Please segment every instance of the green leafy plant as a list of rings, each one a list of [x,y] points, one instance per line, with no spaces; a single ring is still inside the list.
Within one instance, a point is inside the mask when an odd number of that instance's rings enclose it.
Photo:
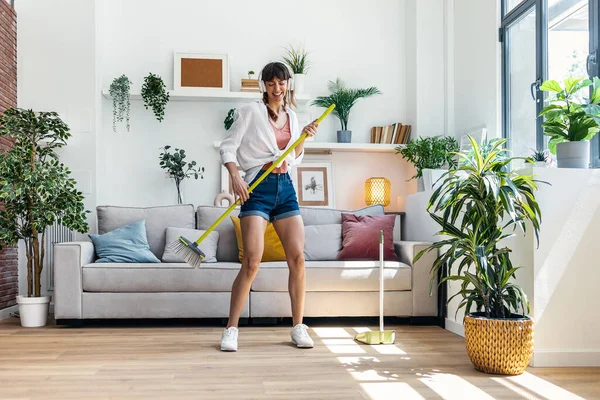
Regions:
[[[308,52],[306,52],[304,48],[299,48],[297,49],[291,46],[287,47],[287,52],[285,56],[283,56],[283,60],[290,68],[294,74],[307,74],[309,67],[310,63],[308,61]]]
[[[456,167],[457,163],[456,154],[460,148],[457,141],[454,137],[440,136],[434,136],[432,137],[420,137],[416,139],[411,139],[406,146],[396,146],[396,154],[399,154],[408,161],[414,164],[417,172],[411,179],[422,177],[422,173],[424,169],[439,169],[445,167],[452,168]]]
[[[175,182],[177,193],[178,204],[182,204],[183,200],[182,199],[180,187],[182,180],[194,177],[197,180],[200,176],[201,180],[205,171],[204,167],[196,168],[196,161],[187,162],[185,161],[186,155],[185,150],[176,148],[174,149],[174,153],[169,153],[170,145],[167,145],[162,148],[163,152],[159,156],[161,168],[166,170],[168,174]]]
[[[144,83],[142,87],[141,94],[144,101],[144,105],[147,110],[150,106],[151,107],[158,121],[161,122],[164,118],[164,113],[166,105],[170,98],[169,92],[166,90],[166,86],[160,76],[151,73],[144,78]]]
[[[0,153],[0,201],[3,205],[0,209],[0,243],[11,246],[20,240],[24,240],[27,263],[27,284],[28,296],[41,297],[41,275],[44,263],[46,228],[57,223],[69,229],[84,233],[89,229],[86,218],[82,193],[76,189],[76,181],[70,177],[70,171],[60,160],[55,150],[64,146],[71,135],[68,127],[55,112],[37,112],[12,108],[5,111],[0,117],[0,138],[10,138],[13,143],[12,149]]]
[[[550,137],[548,148],[552,154],[556,154],[556,144],[564,142],[590,140],[600,129],[600,80],[596,76],[593,80],[578,78],[567,78],[564,82],[564,88],[556,80],[547,80],[541,85],[540,90],[552,93],[548,100],[548,105],[541,111],[540,116],[544,116],[545,120],[542,124],[545,135]],[[587,100],[579,91],[589,92],[591,86],[591,97]]]
[[[249,69],[248,74],[249,77],[255,74],[255,71],[251,70],[250,71]]]
[[[440,227],[439,235],[444,235],[445,239],[434,243],[416,255],[415,262],[427,252],[435,250],[440,252],[432,267],[432,285],[439,272],[443,272],[441,282],[456,281],[461,283],[460,290],[447,301],[462,296],[457,311],[465,306],[465,315],[472,311],[473,306],[489,318],[510,318],[520,311],[523,315],[529,312],[529,301],[522,288],[511,281],[519,267],[514,267],[510,259],[511,249],[501,244],[502,240],[515,235],[517,228],[524,234],[529,221],[539,244],[541,212],[534,194],[538,187],[532,176],[520,174],[510,168],[511,162],[516,159],[506,156],[507,150],[502,147],[507,139],[500,139],[493,142],[489,153],[485,156],[475,140],[469,136],[474,152],[472,158],[467,154],[458,154],[464,160],[458,168],[449,172],[430,198],[427,210],[430,216]]]
[[[126,128],[128,132],[130,129],[130,121],[129,117],[130,111],[130,87],[132,83],[126,75],[122,75],[119,77],[114,79],[111,84],[109,90],[110,95],[113,101],[113,131],[116,132],[116,126],[117,122],[122,122],[125,117],[126,121]]]
[[[233,109],[230,109],[224,121],[224,126],[226,130],[229,130],[234,121],[235,108],[231,108]]]
[[[344,81],[339,78],[334,82],[330,81],[328,85],[331,94],[327,96],[318,96],[312,103],[312,105],[327,108],[334,104],[336,105],[332,112],[340,121],[342,130],[347,130],[350,111],[359,99],[373,96],[382,93],[378,88],[374,87],[363,89],[352,89],[347,87]]]

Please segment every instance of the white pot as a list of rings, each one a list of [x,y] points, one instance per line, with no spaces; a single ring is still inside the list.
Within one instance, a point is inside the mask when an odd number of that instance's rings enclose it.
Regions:
[[[303,74],[294,74],[294,78],[293,76],[294,81],[293,88],[294,92],[296,95],[304,93],[305,87],[305,75]]]
[[[535,161],[534,166],[540,168],[546,168],[547,166],[546,162],[544,161]]]
[[[19,312],[21,324],[24,327],[41,327],[46,325],[48,315],[50,296],[34,297],[17,296],[17,302],[19,306]]]
[[[435,189],[437,185],[439,185],[442,181],[437,182],[448,170],[440,169],[423,169],[422,173],[423,175],[423,182],[424,190],[426,191]]]
[[[557,163],[559,168],[581,168],[585,169],[589,168],[590,158],[590,142],[586,140],[584,141],[580,141],[564,142],[557,144],[556,148],[557,156]]]

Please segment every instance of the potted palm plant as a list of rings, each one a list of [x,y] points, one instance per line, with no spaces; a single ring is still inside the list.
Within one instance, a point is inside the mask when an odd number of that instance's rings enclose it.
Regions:
[[[529,308],[528,299],[522,288],[512,281],[518,268],[513,266],[510,257],[511,249],[501,242],[515,233],[511,232],[518,228],[524,234],[529,223],[538,241],[541,213],[534,194],[538,187],[532,176],[522,175],[511,169],[511,163],[515,158],[508,157],[502,147],[507,139],[494,139],[479,147],[476,141],[470,137],[473,148],[470,154],[459,154],[461,161],[456,169],[449,171],[441,184],[432,194],[427,209],[430,216],[440,227],[438,234],[444,237],[416,255],[415,262],[426,252],[434,250],[439,251],[437,259],[432,267],[433,279],[441,272],[441,283],[448,281],[460,281],[460,290],[447,301],[457,297],[461,299],[457,311],[465,309],[464,323],[467,352],[476,369],[489,373],[504,374],[521,374],[529,363],[533,349],[533,320],[528,316]]]
[[[27,263],[27,296],[18,296],[19,312],[22,325],[26,327],[44,326],[47,321],[49,296],[41,296],[41,276],[44,264],[46,228],[58,223],[69,229],[83,233],[88,231],[88,227],[82,193],[76,189],[76,181],[70,177],[70,170],[60,162],[55,150],[64,146],[71,135],[68,127],[55,112],[35,112],[31,110],[8,109],[0,117],[0,137],[8,137],[14,144],[9,151],[0,153],[0,200],[4,206],[0,208],[0,243],[13,246],[20,240],[24,240]]]
[[[359,99],[370,97],[374,95],[381,94],[381,92],[378,88],[374,87],[363,89],[352,89],[347,87],[344,81],[339,78],[334,82],[330,81],[328,86],[331,94],[327,96],[320,96],[315,99],[312,104],[320,107],[327,108],[334,104],[336,105],[332,113],[340,119],[341,129],[337,131],[337,141],[340,143],[351,143],[352,130],[348,130],[348,122],[351,109]]]
[[[550,103],[541,111],[540,116],[544,116],[545,120],[542,124],[545,135],[550,137],[548,148],[551,153],[557,155],[557,163],[559,168],[589,168],[590,156],[590,141],[600,129],[600,80],[596,76],[593,80],[580,78],[569,78],[564,81],[564,88],[556,80],[547,80],[541,85],[540,90],[552,93],[548,101]],[[591,96],[587,100],[580,91],[586,92],[591,91]]]

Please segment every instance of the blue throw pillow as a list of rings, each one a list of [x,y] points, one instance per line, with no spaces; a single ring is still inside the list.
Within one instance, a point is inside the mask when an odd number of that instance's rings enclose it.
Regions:
[[[121,227],[101,235],[95,234],[88,234],[94,245],[98,259],[95,263],[160,263],[160,260],[150,251],[147,239],[145,225],[145,219],[137,222]]]

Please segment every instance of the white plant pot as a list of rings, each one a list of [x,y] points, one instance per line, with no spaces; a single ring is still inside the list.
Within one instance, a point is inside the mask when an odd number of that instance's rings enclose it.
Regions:
[[[423,175],[423,182],[424,190],[426,191],[435,189],[441,182],[437,182],[441,177],[449,170],[439,169],[423,169],[422,173]]]
[[[423,192],[424,190],[424,181],[423,177],[418,177],[420,178],[416,178],[417,184],[417,192]]]
[[[586,140],[584,141],[560,142],[556,147],[558,168],[580,168],[585,169],[589,168],[590,158],[590,142]]]
[[[48,315],[50,296],[35,297],[17,296],[17,302],[19,306],[19,312],[21,324],[24,327],[41,327],[46,325]]]
[[[293,88],[294,92],[296,95],[301,94],[303,94],[305,89],[305,75],[303,74],[294,74],[293,80],[294,80]]]
[[[534,164],[535,167],[540,168],[546,168],[547,166],[546,162],[542,161],[536,161]]]

